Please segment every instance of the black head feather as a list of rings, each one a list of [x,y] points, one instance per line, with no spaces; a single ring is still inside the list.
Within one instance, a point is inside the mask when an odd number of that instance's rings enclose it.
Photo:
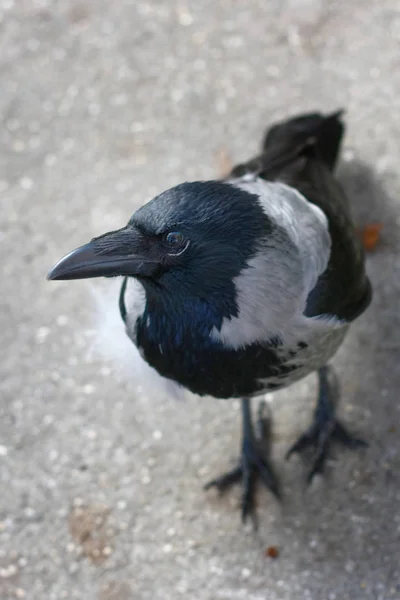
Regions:
[[[249,260],[259,248],[261,240],[270,234],[274,226],[263,210],[257,196],[225,182],[215,181],[184,183],[164,192],[139,209],[132,217],[128,226],[135,227],[148,236],[162,236],[171,231],[180,231],[188,241],[187,250],[174,260],[171,266],[164,271],[158,282],[166,289],[177,291],[182,295],[204,299],[219,308],[221,316],[228,316],[236,313],[234,278],[246,267]]]

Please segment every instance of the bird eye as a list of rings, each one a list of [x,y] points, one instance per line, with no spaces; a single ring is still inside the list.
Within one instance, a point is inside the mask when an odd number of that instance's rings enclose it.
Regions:
[[[182,233],[178,232],[169,232],[166,236],[166,242],[171,245],[176,246],[182,244],[184,240],[184,237]]]

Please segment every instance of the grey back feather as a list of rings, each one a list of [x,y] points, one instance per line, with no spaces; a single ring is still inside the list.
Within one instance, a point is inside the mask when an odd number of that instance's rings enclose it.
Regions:
[[[290,343],[297,334],[306,337],[310,330],[324,328],[321,319],[308,319],[303,315],[308,295],[315,285],[319,276],[326,268],[329,260],[331,244],[327,219],[321,209],[307,201],[297,190],[279,182],[269,182],[253,176],[229,181],[229,182],[253,194],[257,194],[264,211],[278,226],[271,234],[262,241],[256,254],[249,260],[248,265],[235,279],[235,283],[239,313],[237,317],[225,318],[220,329],[214,328],[211,335],[229,347],[236,348],[258,342],[264,342],[276,336]],[[331,319],[329,327],[334,325]]]

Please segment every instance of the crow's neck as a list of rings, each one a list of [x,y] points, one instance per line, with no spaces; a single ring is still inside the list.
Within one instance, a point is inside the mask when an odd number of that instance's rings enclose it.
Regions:
[[[210,333],[214,327],[220,329],[223,317],[218,308],[199,298],[180,298],[178,302],[165,299],[161,302],[154,302],[150,299],[147,300],[144,312],[138,320],[137,325],[138,345],[146,344],[157,345],[166,350],[189,349],[193,344],[208,345],[212,343]]]

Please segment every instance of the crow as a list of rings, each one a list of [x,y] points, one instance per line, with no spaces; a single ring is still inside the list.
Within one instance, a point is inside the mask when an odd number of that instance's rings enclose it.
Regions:
[[[266,134],[258,157],[236,167],[222,180],[185,182],[162,193],[136,211],[124,228],[103,234],[65,256],[51,270],[47,278],[54,280],[122,276],[120,310],[127,334],[146,361],[164,377],[172,380],[198,395],[209,395],[219,399],[240,398],[242,410],[242,441],[240,458],[236,467],[205,485],[223,491],[237,481],[243,482],[242,519],[254,514],[255,485],[258,478],[279,498],[279,485],[267,455],[265,442],[270,433],[264,410],[260,410],[258,436],[251,417],[251,399],[288,386],[316,370],[319,378],[319,395],[311,426],[289,450],[288,455],[311,448],[313,452],[308,479],[322,471],[332,439],[352,448],[364,445],[363,441],[352,436],[336,417],[327,363],[339,348],[352,322],[365,311],[371,300],[371,285],[365,271],[364,251],[351,219],[346,195],[333,174],[344,132],[341,110],[328,115],[309,113],[273,125]]]

